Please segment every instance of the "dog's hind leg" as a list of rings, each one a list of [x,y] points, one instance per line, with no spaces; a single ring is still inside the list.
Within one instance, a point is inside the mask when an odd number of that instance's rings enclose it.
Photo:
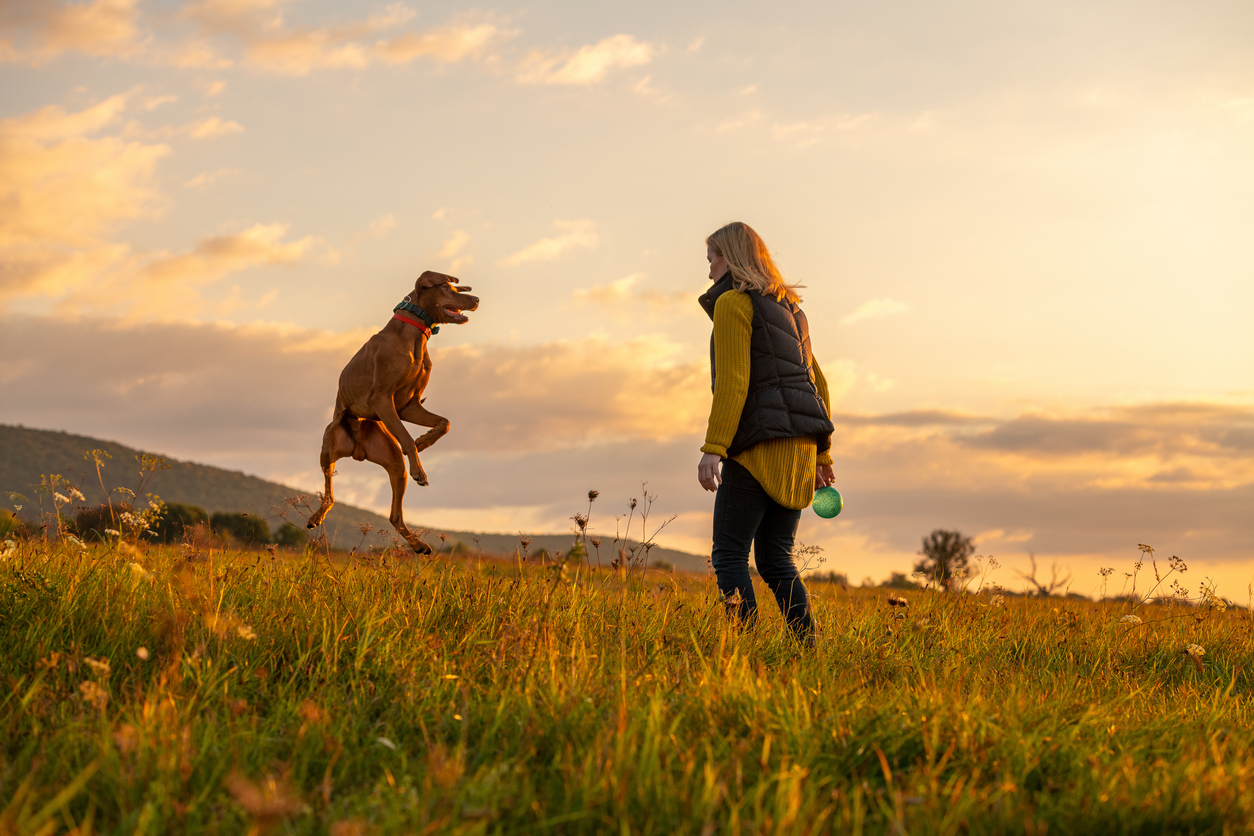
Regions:
[[[428,412],[419,400],[414,400],[399,411],[399,415],[402,420],[408,423],[431,428],[430,430],[415,440],[416,451],[421,453],[449,432],[451,425],[447,418]]]
[[[360,448],[365,454],[366,459],[383,467],[388,475],[392,491],[392,499],[389,520],[396,530],[417,554],[430,554],[432,550],[407,528],[404,521],[402,505],[407,479],[405,458],[400,444],[382,424],[372,421],[363,421],[359,428]]]
[[[339,459],[353,454],[356,444],[344,424],[341,416],[337,415],[325,429],[320,456],[320,464],[325,480],[325,489],[322,495],[320,506],[307,522],[307,528],[312,529],[321,524],[334,504],[332,485],[335,461]]]

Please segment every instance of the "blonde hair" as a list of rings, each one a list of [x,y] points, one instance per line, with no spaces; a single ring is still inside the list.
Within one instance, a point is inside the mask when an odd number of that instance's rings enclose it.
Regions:
[[[741,291],[753,290],[763,295],[773,296],[778,300],[799,304],[802,300],[796,291],[799,286],[786,283],[763,240],[748,224],[736,221],[723,226],[707,237],[706,242],[716,253],[724,257],[732,274],[734,288]]]

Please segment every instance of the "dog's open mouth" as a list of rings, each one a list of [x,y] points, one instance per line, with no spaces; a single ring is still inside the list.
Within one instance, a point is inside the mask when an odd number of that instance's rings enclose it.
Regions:
[[[468,322],[468,317],[463,314],[460,309],[445,306],[443,310],[444,315],[447,317],[449,322],[457,324],[463,324]]]

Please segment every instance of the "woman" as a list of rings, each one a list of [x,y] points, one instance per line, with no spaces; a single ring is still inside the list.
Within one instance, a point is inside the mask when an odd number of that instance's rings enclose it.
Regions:
[[[756,618],[756,600],[748,568],[749,545],[754,544],[758,572],[770,587],[790,627],[805,643],[813,645],[813,627],[808,598],[791,555],[801,511],[812,502],[815,488],[832,482],[830,403],[826,382],[811,353],[807,322],[794,286],[786,284],[762,239],[748,225],[736,221],[717,230],[706,239],[712,287],[698,300],[713,322],[711,372],[714,397],[697,478],[706,490],[715,491],[712,561],[720,591],[731,602],[739,595],[735,614],[742,623]]]

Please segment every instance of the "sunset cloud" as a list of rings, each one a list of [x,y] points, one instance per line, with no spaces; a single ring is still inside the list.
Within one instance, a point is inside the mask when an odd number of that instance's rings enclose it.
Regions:
[[[290,226],[280,223],[254,225],[239,233],[205,238],[188,252],[179,254],[158,254],[148,257],[113,281],[103,293],[88,293],[65,304],[74,307],[98,306],[116,309],[121,305],[130,318],[167,315],[176,310],[188,317],[198,315],[200,299],[197,288],[215,282],[232,273],[258,266],[290,265],[300,262],[319,241],[308,236],[295,241],[283,241]]]
[[[852,324],[863,320],[900,314],[909,310],[909,305],[889,298],[883,299],[872,299],[859,306],[855,311],[841,319],[840,323],[844,325]]]
[[[242,63],[263,70],[294,76],[305,75],[314,70],[328,68],[363,68],[372,63],[406,64],[423,57],[443,64],[481,58],[492,43],[507,35],[491,24],[451,24],[417,33],[410,32],[387,38],[380,37],[381,33],[401,27],[412,19],[415,12],[397,3],[363,20],[323,26],[290,25],[284,15],[285,0],[199,0],[186,6],[183,14],[198,25],[204,37],[238,43],[243,49]]]
[[[212,172],[205,172],[194,177],[184,184],[185,187],[195,189],[203,188],[222,178],[229,177],[239,174],[239,169],[231,168],[225,168]]]
[[[502,260],[498,263],[508,266],[514,266],[533,261],[551,261],[574,249],[592,249],[600,242],[595,223],[587,219],[574,221],[556,221],[554,225],[563,233],[559,235],[543,238]]]
[[[664,292],[651,288],[640,288],[636,286],[644,275],[636,273],[607,284],[588,288],[576,288],[572,293],[572,300],[577,307],[597,306],[605,308],[615,319],[624,321],[639,315],[629,306],[642,305],[646,307],[648,317],[654,319],[667,315],[695,315],[700,313],[700,308],[696,305],[691,292],[685,291]]]
[[[422,57],[429,58],[439,63],[453,63],[468,59],[481,58],[493,43],[508,36],[496,27],[488,24],[473,25],[454,25],[441,27],[426,33],[411,33],[376,43],[373,48],[382,61],[394,64],[408,63]]]
[[[263,451],[299,457],[316,444],[334,401],[336,381],[343,366],[372,332],[329,333],[284,326],[228,326],[181,323],[132,324],[118,319],[96,319],[71,323],[55,318],[14,317],[0,336],[0,352],[9,357],[22,345],[23,362],[0,369],[0,384],[6,393],[0,420],[52,427],[70,426],[132,439],[140,427],[151,445],[163,445],[173,454],[204,458],[211,451],[233,450],[241,456]],[[434,372],[426,406],[451,420],[455,429],[438,447],[442,455],[541,452],[635,439],[670,439],[693,434],[703,426],[709,397],[705,366],[673,362],[677,347],[653,336],[622,343],[593,339],[517,347],[497,345],[433,348]],[[58,387],[47,387],[45,375],[64,366]],[[250,435],[261,427],[264,442]],[[94,416],[80,424],[73,415]]]
[[[1199,403],[1145,405],[1079,413],[1033,414],[1004,418],[939,411],[834,415],[837,483],[846,497],[846,513],[824,529],[807,516],[802,539],[861,544],[870,553],[911,554],[931,528],[948,527],[979,535],[984,553],[1094,556],[1132,551],[1142,541],[1198,559],[1233,561],[1249,558],[1248,510],[1254,499],[1254,408]],[[705,363],[675,363],[675,348],[651,337],[622,343],[593,339],[524,346],[488,345],[437,348],[427,407],[451,420],[452,432],[423,457],[434,487],[411,498],[425,508],[493,509],[524,504],[561,531],[572,500],[591,487],[625,494],[644,480],[665,498],[663,511],[692,516],[693,536],[700,535],[710,504],[693,480],[709,399]],[[188,458],[306,482],[298,487],[317,487],[317,444],[334,399],[335,379],[369,332],[335,334],[291,327],[148,324],[13,317],[0,336],[0,353],[24,359],[0,369],[5,394],[0,421],[85,432]],[[361,496],[386,504],[382,473],[348,464]]]
[[[22,44],[13,48],[7,60],[40,64],[68,51],[103,57],[127,57],[137,54],[145,40],[139,24],[137,8],[138,0],[99,0],[79,4],[15,0],[0,21],[0,31],[20,37]]]
[[[602,82],[611,70],[645,65],[651,61],[655,51],[652,45],[624,33],[603,39],[594,45],[586,45],[576,51],[562,50],[555,51],[533,50],[518,68],[518,79],[524,83],[536,83],[566,85],[589,85]]]
[[[186,131],[192,139],[208,139],[243,132],[244,128],[239,123],[229,120],[223,120],[215,116],[187,126]]]
[[[127,96],[115,96],[86,109],[70,112],[54,105],[0,122],[0,272],[0,303],[17,295],[59,295],[126,257],[129,247],[108,240],[108,234],[123,222],[155,215],[164,203],[155,183],[155,166],[170,150],[167,145],[99,134],[119,121],[127,106]]]

